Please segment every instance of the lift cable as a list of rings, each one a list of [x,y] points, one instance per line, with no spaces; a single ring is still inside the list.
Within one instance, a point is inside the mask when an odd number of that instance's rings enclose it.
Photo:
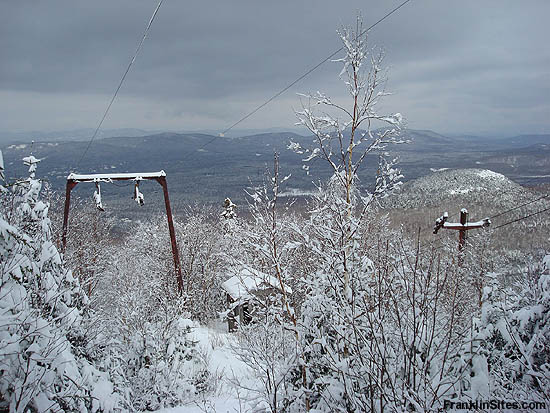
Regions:
[[[550,210],[550,207],[541,210],[509,221],[501,224],[495,227],[491,227],[488,229],[496,230],[503,227],[523,220]],[[531,204],[540,200],[550,197],[550,194],[546,194],[542,196],[502,212],[489,218],[492,219],[504,215],[512,211],[523,207]],[[421,245],[423,250],[424,250],[439,241],[441,242],[444,241],[440,238],[436,238]],[[437,250],[442,248],[446,245],[433,246],[433,250]]]
[[[542,196],[522,204],[509,209],[505,211],[499,213],[491,217],[491,219],[501,216],[510,212],[528,205],[543,199],[550,197],[550,194],[546,194]]]
[[[332,53],[289,84],[244,116],[223,131],[217,136],[216,136],[197,149],[198,150],[203,149],[224,135],[238,125],[250,117],[287,91],[325,63],[334,57],[343,50],[343,46]],[[369,27],[360,33],[360,37],[365,34],[397,11],[412,0],[406,0],[393,9]]]
[[[97,135],[111,107],[114,102],[131,67],[135,61],[144,43],[150,29],[161,6],[164,0],[160,0],[152,15],[146,28],[144,32],[140,42],[121,79],[96,129],[87,146],[82,155],[77,163],[76,167],[77,169],[84,158]]]
[[[518,222],[531,217],[542,213],[548,211],[550,211],[550,207],[548,207],[544,209],[527,215],[513,220],[507,222],[499,225],[493,229],[495,230],[505,226],[513,223]]]

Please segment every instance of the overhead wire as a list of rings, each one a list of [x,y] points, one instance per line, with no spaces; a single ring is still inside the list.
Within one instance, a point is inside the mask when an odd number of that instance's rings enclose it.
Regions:
[[[527,202],[518,206],[514,207],[490,217],[490,219],[494,219],[495,218],[522,207],[538,201],[545,198],[550,197],[550,194],[548,194],[533,200]],[[517,189],[518,188],[511,188],[507,190],[499,193],[500,197],[513,191]],[[524,182],[521,186],[523,187],[528,184],[533,182],[538,178],[532,178]],[[447,218],[449,220],[456,216],[461,212],[459,211],[451,215]]]
[[[131,67],[135,61],[143,45],[151,27],[164,0],[160,0],[151,17],[140,42],[121,79],[101,119],[86,147],[83,153],[77,163],[76,168],[79,166],[89,150],[109,112],[118,94]],[[342,46],[307,71],[285,87],[272,96],[260,105],[234,123],[219,134],[198,148],[197,150],[203,149],[244,121],[250,117],[284,93],[343,50]],[[405,0],[359,34],[363,35],[389,17],[412,0]]]
[[[505,191],[499,192],[499,194],[497,194],[501,197],[516,190],[517,188],[515,187],[513,187]],[[524,186],[535,181],[538,178],[532,178],[522,183],[524,184],[517,184],[521,186],[522,187],[526,187]],[[450,216],[449,217],[450,220],[453,217],[458,215],[460,211],[458,212],[456,212]],[[500,215],[496,215],[492,217],[490,218],[493,218],[498,216]]]
[[[251,111],[224,130],[219,134],[197,149],[198,150],[204,149],[204,148],[223,136],[228,132],[241,123],[252,116],[291,88],[309,75],[325,63],[334,57],[343,50],[344,47],[342,46],[312,67],[296,79],[280,90]],[[412,0],[405,0],[374,23],[360,33],[360,36],[362,36],[410,2]]]
[[[131,67],[134,63],[143,45],[151,27],[164,0],[160,0],[153,13],[147,25],[140,42],[137,47],[132,58],[129,63],[103,115],[82,155],[76,165],[77,169],[90,148],[110,110],[123,84],[125,79],[128,74]]]
[[[523,207],[531,204],[543,199],[550,197],[550,194],[546,194],[542,196],[524,203],[520,205],[516,206],[504,211],[494,215],[490,217],[491,220]],[[506,191],[499,193],[499,196],[502,196],[515,190],[517,188],[513,188]],[[455,213],[448,217],[448,219],[450,219],[458,215],[459,213],[460,212],[455,212]],[[528,181],[527,182],[527,183],[532,181],[532,179]]]
[[[550,197],[550,194],[547,194],[527,202],[518,206],[514,207],[500,213],[490,217],[491,220],[497,217],[501,216],[507,213],[525,206],[538,201],[545,198]],[[423,248],[429,247],[437,242],[444,242],[440,237],[430,240],[423,244]],[[498,194],[501,196],[510,192],[511,192],[517,188],[513,188]],[[447,219],[449,220],[458,215],[461,212],[459,211],[451,215],[449,215]],[[435,249],[439,249],[445,246],[441,245],[434,248]],[[432,229],[425,229],[425,231],[429,231]]]
[[[539,201],[550,197],[550,194],[544,194],[544,195],[528,201],[516,206],[501,212],[490,217],[492,219],[502,216],[513,211],[534,203]],[[509,221],[499,225],[495,227],[490,227],[491,230],[496,230],[503,227],[523,220],[539,214],[550,210],[550,207],[544,209]],[[425,249],[431,246],[438,241],[443,242],[442,238],[436,238],[423,244],[422,248]],[[516,187],[498,194],[502,196],[507,193],[512,192]],[[442,249],[445,245],[440,245],[433,248],[435,250]],[[449,219],[459,214],[458,212],[448,217]]]
[[[524,216],[508,221],[499,225],[495,227],[490,227],[489,229],[494,231],[501,228],[514,223],[527,219],[545,212],[550,211],[550,206],[539,211],[534,212]],[[526,203],[510,210],[504,212],[506,213],[525,205],[530,204]],[[423,246],[426,247],[434,243],[432,240]],[[536,199],[539,200],[548,197],[550,194],[548,194],[543,197]],[[433,249],[438,249],[444,246],[440,246]],[[503,213],[498,216],[505,214]],[[535,202],[535,200],[530,203]]]
[[[506,214],[510,212],[518,209],[536,202],[546,198],[550,197],[550,194],[547,194],[535,199],[509,209],[505,211],[499,213],[490,217],[490,219],[494,219],[495,218]]]
[[[545,212],[550,211],[550,206],[544,209],[521,217],[507,222],[500,225],[496,227],[489,229],[496,230],[506,226],[529,218],[540,214]],[[418,250],[418,254],[421,251],[426,251],[428,247],[439,241],[443,243],[443,239],[438,238],[424,244],[419,243]],[[392,262],[392,266],[396,267],[409,260],[409,256],[405,256]],[[446,247],[447,245],[443,244],[438,246],[432,247],[431,251],[434,252],[441,249]],[[550,194],[546,195],[550,197]]]
[[[550,207],[548,207],[544,209],[527,215],[513,220],[509,221],[498,226],[492,229],[494,229],[495,230],[503,227],[513,223],[518,222],[531,217],[542,213],[548,211],[550,211]]]

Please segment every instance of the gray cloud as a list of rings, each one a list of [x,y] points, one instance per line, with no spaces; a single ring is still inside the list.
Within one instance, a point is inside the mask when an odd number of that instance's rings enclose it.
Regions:
[[[166,1],[104,127],[135,127],[157,129],[192,129],[226,127],[301,74],[340,46],[335,32],[341,25],[353,23],[356,13],[361,12],[367,25],[375,21],[400,1],[339,1],[319,0],[270,2],[254,0],[188,2]],[[370,36],[371,45],[385,48],[390,69],[388,87],[397,93],[385,103],[388,110],[404,112],[412,126],[457,133],[478,131],[487,133],[548,132],[550,125],[548,118],[550,51],[546,44],[550,30],[545,19],[550,13],[550,4],[544,0],[526,2],[413,0],[396,14],[375,28]],[[137,45],[146,24],[157,2],[141,0],[78,2],[67,0],[53,0],[48,2],[0,1],[0,112],[0,130],[20,130],[94,127]],[[343,88],[336,76],[339,70],[334,64],[326,64],[278,100],[246,122],[242,127],[292,126],[294,119],[292,108],[299,105],[295,92],[322,90],[344,100]]]

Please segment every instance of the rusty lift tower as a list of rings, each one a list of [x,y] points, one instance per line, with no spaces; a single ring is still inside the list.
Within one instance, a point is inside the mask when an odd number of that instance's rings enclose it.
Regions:
[[[68,221],[70,206],[71,192],[78,183],[91,182],[97,185],[101,182],[107,182],[131,180],[135,181],[137,186],[141,180],[153,180],[157,182],[161,185],[163,190],[172,251],[174,264],[177,280],[178,291],[181,295],[183,291],[183,282],[181,268],[172,215],[166,179],[166,173],[163,171],[151,173],[135,173],[101,174],[90,174],[84,175],[71,173],[67,178],[62,237],[62,251],[65,252],[68,229]],[[139,190],[135,192],[139,195]]]

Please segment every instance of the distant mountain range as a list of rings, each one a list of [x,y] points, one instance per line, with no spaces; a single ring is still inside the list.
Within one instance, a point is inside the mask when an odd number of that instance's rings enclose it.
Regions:
[[[89,128],[77,129],[60,131],[51,131],[47,132],[41,131],[13,132],[4,132],[0,131],[0,147],[5,145],[31,143],[32,141],[41,142],[76,141],[85,141],[90,140],[96,130]],[[137,137],[154,135],[164,132],[131,128],[124,128],[120,129],[102,129],[98,131],[96,138],[99,139],[115,137]],[[233,129],[229,132],[225,134],[225,137],[234,137],[247,136],[265,133],[273,133],[288,132],[288,129],[278,128],[269,128],[265,129]],[[219,131],[210,129],[195,131],[175,131],[169,133],[186,134],[193,134],[198,133],[203,134],[207,134],[215,136],[219,135]]]
[[[280,172],[285,175],[293,174],[286,187],[287,193],[306,193],[314,189],[314,182],[325,179],[331,174],[327,164],[318,159],[310,167],[310,176],[303,171],[301,157],[285,148],[291,140],[307,146],[313,146],[313,138],[290,132],[274,132],[237,137],[222,137],[199,133],[160,133],[152,135],[97,138],[86,152],[88,139],[64,139],[60,136],[31,144],[25,143],[2,145],[7,177],[25,176],[27,171],[20,160],[31,152],[43,161],[39,164],[38,175],[46,177],[55,190],[64,188],[66,176],[72,171],[85,173],[166,171],[172,198],[187,202],[221,202],[227,195],[243,203],[245,187],[261,185],[266,169],[272,169],[274,151],[280,152]],[[518,183],[532,185],[550,181],[550,135],[529,135],[498,139],[491,139],[472,136],[464,137],[450,137],[424,130],[407,130],[403,136],[413,141],[408,145],[398,145],[390,150],[400,158],[400,166],[406,181],[428,175],[441,168],[482,168],[501,173]],[[360,176],[364,185],[368,188],[377,169],[377,156],[373,155],[367,159]],[[116,188],[105,188],[105,194],[121,192]],[[134,129],[128,131],[128,135],[141,133]]]
[[[18,132],[0,132],[0,143],[3,145],[31,143],[31,141],[44,142],[73,141],[88,140],[92,137],[95,130],[90,128],[80,129],[61,131],[44,132],[40,131]],[[118,136],[132,137],[149,135],[155,132],[138,129],[125,128],[123,129],[112,129],[100,130],[97,135],[97,138],[106,138]]]

